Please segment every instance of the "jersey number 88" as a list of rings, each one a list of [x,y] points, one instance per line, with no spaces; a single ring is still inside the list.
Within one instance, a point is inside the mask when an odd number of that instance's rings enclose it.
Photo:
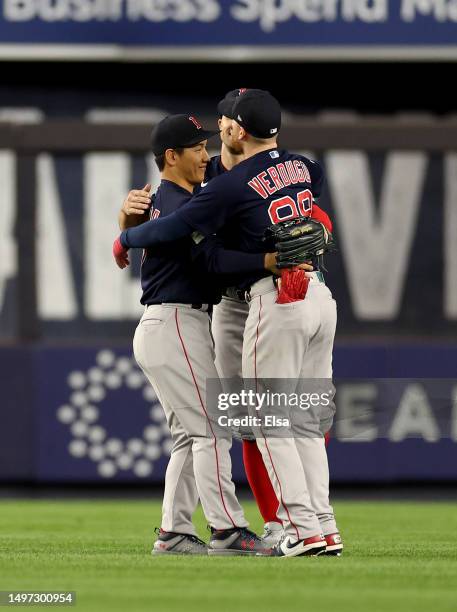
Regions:
[[[296,218],[300,216],[309,216],[311,213],[313,198],[312,192],[308,189],[306,189],[298,193],[296,197],[296,201],[290,196],[286,196],[274,200],[269,204],[268,212],[270,219],[273,224],[277,224],[284,221]]]

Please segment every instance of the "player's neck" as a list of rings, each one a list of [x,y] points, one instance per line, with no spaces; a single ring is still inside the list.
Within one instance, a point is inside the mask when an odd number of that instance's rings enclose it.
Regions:
[[[191,193],[193,193],[194,185],[190,183],[184,178],[175,172],[171,169],[165,168],[161,174],[161,179],[167,180],[176,184]]]
[[[264,144],[246,141],[244,145],[243,152],[244,150],[244,159],[247,159],[261,152],[266,151],[273,149],[277,147],[276,141],[272,141]]]
[[[221,162],[223,166],[226,170],[230,170],[239,163],[245,158],[244,153],[239,153],[235,154],[230,152],[224,145],[221,150]]]

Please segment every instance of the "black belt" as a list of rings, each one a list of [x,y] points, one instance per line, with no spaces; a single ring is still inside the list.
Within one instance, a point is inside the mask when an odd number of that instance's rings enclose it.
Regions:
[[[207,306],[206,310],[203,312],[208,312],[212,310],[213,304],[199,303],[192,303],[192,304],[181,302],[168,302],[171,304],[182,304],[187,306],[193,309],[200,310],[202,309],[204,305]],[[156,305],[169,304],[166,302],[161,302],[157,303],[149,303],[145,305],[147,306],[152,306]]]
[[[232,286],[225,289],[223,293],[224,296],[229,298],[232,299],[236,299],[236,300],[245,302],[245,297],[246,291]]]
[[[191,305],[192,310],[193,309],[200,310],[203,312],[209,313],[211,316],[213,309],[213,304],[200,303],[196,303]],[[206,308],[203,309],[204,305]]]

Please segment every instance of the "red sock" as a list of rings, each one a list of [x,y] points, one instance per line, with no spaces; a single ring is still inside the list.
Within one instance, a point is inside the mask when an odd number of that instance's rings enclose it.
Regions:
[[[242,440],[244,467],[249,484],[257,503],[260,512],[265,522],[281,522],[276,513],[278,509],[279,503],[272,485],[260,451],[255,440]]]

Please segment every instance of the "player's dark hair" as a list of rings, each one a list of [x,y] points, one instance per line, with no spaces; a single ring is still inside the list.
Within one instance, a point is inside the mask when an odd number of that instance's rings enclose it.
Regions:
[[[155,161],[157,165],[160,172],[161,172],[164,170],[165,164],[165,154],[161,154],[163,155],[155,156]]]
[[[164,171],[165,165],[165,153],[161,154],[163,155],[155,156],[155,161],[157,165],[160,172]],[[184,149],[184,147],[180,147],[173,150],[179,154],[177,155],[181,155]]]

